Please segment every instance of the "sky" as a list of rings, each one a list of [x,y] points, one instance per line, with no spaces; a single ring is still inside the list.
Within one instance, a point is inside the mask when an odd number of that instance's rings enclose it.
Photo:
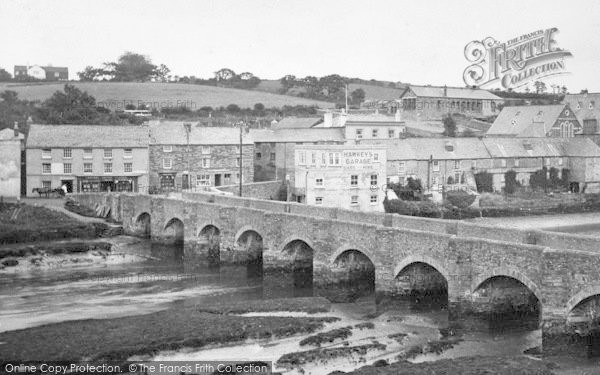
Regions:
[[[352,77],[437,85],[464,86],[462,75],[468,63],[464,56],[465,45],[471,41],[491,37],[505,41],[536,30],[557,27],[560,31],[556,38],[558,46],[571,52],[574,56],[566,60],[566,70],[571,73],[546,80],[547,84],[566,85],[571,93],[582,89],[600,92],[600,0],[547,1],[507,0],[420,0],[342,0],[226,0],[170,1],[143,0],[112,1],[0,0],[0,66],[12,73],[14,65],[36,64],[68,67],[72,78],[87,65],[98,66],[107,61],[116,61],[123,52],[130,51],[147,55],[156,64],[166,64],[174,75],[209,78],[220,68],[228,67],[237,72],[249,71],[264,79],[277,79],[287,74],[299,76],[337,74]]]

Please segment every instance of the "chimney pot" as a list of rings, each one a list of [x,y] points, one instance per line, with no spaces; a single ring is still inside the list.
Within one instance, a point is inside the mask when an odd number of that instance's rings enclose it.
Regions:
[[[17,138],[18,138],[19,134],[19,128],[18,123],[16,120],[14,123],[14,137]]]

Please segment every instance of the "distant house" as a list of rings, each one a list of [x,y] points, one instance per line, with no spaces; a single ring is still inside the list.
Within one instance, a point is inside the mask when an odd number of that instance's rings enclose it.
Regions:
[[[568,104],[580,123],[582,124],[583,128],[582,135],[594,135],[600,133],[600,129],[598,125],[600,118],[600,93],[585,93],[581,94],[566,94],[563,103]]]
[[[30,77],[41,80],[56,81],[66,81],[69,79],[68,72],[68,68],[66,67],[41,66],[37,65],[27,66],[23,65],[14,65],[14,78],[18,80],[23,78]]]
[[[570,138],[582,133],[582,126],[568,104],[557,104],[559,105],[515,106],[504,107],[486,134],[488,136],[529,137],[555,137]]]
[[[417,118],[422,119],[441,119],[444,115],[457,113],[472,117],[486,117],[498,114],[498,105],[504,102],[503,99],[486,90],[473,88],[438,86],[425,86],[409,85],[395,102],[390,104],[390,112],[402,111],[403,119]]]

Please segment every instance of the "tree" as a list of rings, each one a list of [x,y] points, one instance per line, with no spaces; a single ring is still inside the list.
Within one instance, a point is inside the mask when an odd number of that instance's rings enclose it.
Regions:
[[[82,72],[78,72],[79,79],[82,81],[92,81],[96,80],[98,76],[102,74],[102,70],[101,69],[97,69],[92,66],[86,66],[86,67]]]
[[[359,88],[351,92],[350,97],[351,95],[351,102],[355,104],[359,104],[363,102],[365,99],[365,91],[361,88]]]
[[[285,93],[290,89],[295,86],[298,82],[296,76],[292,75],[286,75],[280,79],[280,83],[282,87],[281,90],[282,93]]]
[[[493,175],[490,173],[483,171],[475,174],[475,179],[478,193],[485,192],[493,192]]]
[[[134,81],[143,82],[149,80],[156,75],[157,68],[147,56],[131,52],[126,52],[120,56],[117,63],[111,63],[105,64],[109,69],[114,67],[114,80],[127,82]]]
[[[449,137],[456,137],[456,134],[457,128],[455,120],[453,119],[451,115],[446,115],[443,119],[444,130],[443,135]]]
[[[109,121],[102,112],[98,111],[96,107],[96,101],[94,97],[72,85],[66,84],[63,91],[57,91],[48,99],[43,103],[40,112],[40,117],[48,123],[55,124],[95,124]]]
[[[216,72],[215,73],[215,79],[218,81],[227,81],[232,79],[236,76],[235,72],[231,69],[227,68],[223,68]]]
[[[12,79],[12,77],[10,73],[4,69],[2,68],[0,68],[0,82],[11,81]]]
[[[561,88],[561,93],[564,94],[568,94],[568,89],[564,84]]]
[[[18,102],[18,93],[14,91],[10,90],[3,91],[5,92],[0,93],[0,98],[6,103],[10,105],[14,104]]]
[[[155,70],[155,71],[154,75],[156,79],[162,82],[166,82],[170,72],[170,69],[164,64],[160,64]]]
[[[537,94],[540,94],[546,92],[547,88],[547,87],[545,83],[541,81],[535,81],[534,84],[535,89]]]
[[[232,113],[232,114],[237,113],[241,111],[241,109],[238,105],[234,104],[231,104],[226,107],[227,112]]]

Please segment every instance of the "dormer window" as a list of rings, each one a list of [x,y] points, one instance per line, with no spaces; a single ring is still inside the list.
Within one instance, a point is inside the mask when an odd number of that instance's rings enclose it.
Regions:
[[[527,150],[533,150],[533,148],[531,142],[527,141],[525,141],[524,140],[523,145],[526,151]]]
[[[511,122],[511,125],[514,126],[512,127],[517,126],[517,122],[516,119],[513,119]]]
[[[454,150],[454,145],[452,143],[448,142],[446,142],[445,145],[445,150],[448,152],[453,152]]]
[[[595,103],[594,101],[590,101],[589,105],[589,109],[591,110],[594,109]]]

